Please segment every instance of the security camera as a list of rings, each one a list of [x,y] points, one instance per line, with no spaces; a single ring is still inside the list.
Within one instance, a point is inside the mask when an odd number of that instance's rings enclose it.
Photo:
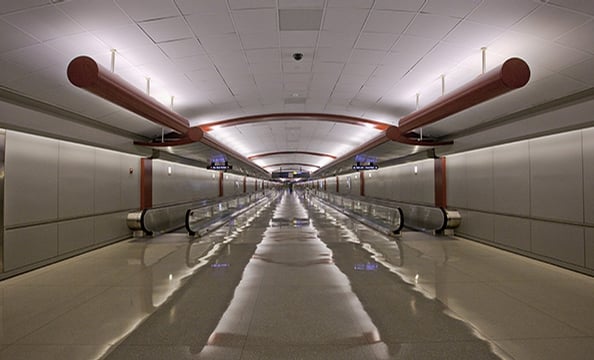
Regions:
[[[294,53],[292,56],[295,61],[298,61],[302,60],[304,55],[301,53]]]

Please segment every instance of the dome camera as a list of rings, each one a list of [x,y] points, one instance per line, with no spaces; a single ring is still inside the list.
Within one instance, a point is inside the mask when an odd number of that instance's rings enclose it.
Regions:
[[[292,56],[295,61],[299,61],[302,60],[304,55],[301,53],[297,53],[299,52],[295,53]]]

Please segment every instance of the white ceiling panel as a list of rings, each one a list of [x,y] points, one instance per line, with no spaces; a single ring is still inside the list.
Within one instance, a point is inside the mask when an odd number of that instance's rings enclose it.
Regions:
[[[232,32],[232,34],[219,35],[215,35],[201,36],[200,40],[204,49],[209,53],[225,54],[242,50],[241,44],[236,34]]]
[[[386,51],[370,50],[354,49],[348,63],[361,64],[380,64],[383,60],[387,53]]]
[[[281,9],[320,9],[324,7],[325,0],[302,0],[298,1],[292,0],[278,0],[278,8]]]
[[[343,63],[348,60],[352,52],[352,48],[326,47],[328,48],[318,48],[316,60],[323,62],[339,62]]]
[[[318,35],[318,31],[280,31],[280,47],[300,47],[311,48],[315,47]]]
[[[49,4],[47,0],[4,0],[0,2],[0,14],[10,13],[16,11],[28,9],[45,5]]]
[[[400,36],[398,41],[392,49],[392,52],[396,52],[407,55],[403,58],[405,59],[416,58],[417,60],[427,53],[438,44],[438,40],[413,36]]]
[[[594,54],[594,20],[591,20],[583,25],[578,27],[566,34],[557,39],[556,42],[564,45],[568,46]]]
[[[188,57],[192,57],[205,54],[201,46],[196,39],[190,38],[188,39],[165,42],[158,45],[168,57],[172,59],[183,58]]]
[[[241,42],[245,50],[257,49],[261,49],[279,46],[279,32],[268,32],[270,33],[250,34],[240,34]]]
[[[291,62],[283,62],[282,65],[283,72],[288,73],[306,73],[310,76],[313,63],[310,61],[302,61],[298,62],[294,61],[289,61]]]
[[[125,25],[131,23],[130,19],[114,2],[101,0],[81,0],[79,1],[71,1],[58,4],[57,8],[65,13],[84,28],[89,31],[99,30],[108,27],[116,27]]]
[[[419,11],[425,2],[425,0],[401,0],[397,1],[389,0],[376,0],[374,8],[377,10],[389,10],[406,11],[415,12]]]
[[[562,74],[572,78],[573,79],[584,83],[590,86],[594,86],[594,57],[590,58],[590,59],[567,68],[561,71]]]
[[[430,39],[439,40],[443,38],[447,34],[455,27],[459,20],[451,17],[446,17],[442,16],[421,14],[416,17],[405,32],[408,35],[422,37]]]
[[[374,72],[377,67],[376,65],[367,64],[347,63],[342,72],[346,75],[356,75],[360,76],[369,77]]]
[[[194,0],[175,0],[176,3],[184,14],[190,14],[213,13],[227,13],[228,9],[226,1],[216,0],[202,0],[198,1]]]
[[[125,49],[147,46],[151,46],[155,43],[135,24],[128,25],[117,27],[110,27],[93,32],[93,35],[106,44],[109,49],[113,48],[119,51]]]
[[[415,15],[412,13],[392,11],[374,10],[368,19],[364,29],[367,32],[387,33],[396,34],[401,34],[411,21]]]
[[[188,23],[196,35],[200,38],[206,35],[221,35],[233,33],[235,30],[231,18],[228,13],[196,13],[186,17]]]
[[[43,44],[36,44],[31,46],[7,52],[0,54],[0,58],[6,61],[14,64],[21,65],[33,72],[49,67],[66,63],[71,59],[69,59],[57,51]]]
[[[585,15],[550,6],[542,6],[513,26],[512,30],[532,35],[549,40],[560,36],[582,25],[592,18]]]
[[[246,10],[233,12],[234,23],[238,32],[244,34],[274,32],[278,30],[277,17],[277,11],[274,9],[259,9],[257,10]]]
[[[594,16],[594,2],[587,0],[549,0],[549,3],[552,4],[564,7],[564,8],[571,9],[577,11],[586,13]]]
[[[439,0],[429,0],[422,10],[427,13],[443,15],[461,18],[465,17],[467,15],[477,7],[482,2],[479,0],[451,0],[447,1]]]
[[[7,84],[12,82],[22,77],[31,72],[28,68],[23,65],[5,61],[0,57],[0,82],[3,84]]]
[[[145,46],[132,49],[126,49],[119,51],[118,49],[118,53],[122,56],[128,61],[135,66],[139,66],[148,64],[153,63],[161,63],[166,62],[169,60],[158,47],[153,45],[154,46]]]
[[[395,34],[381,33],[371,33],[363,32],[358,39],[355,48],[359,49],[374,50],[381,50],[385,51],[389,50],[396,41],[399,36]]]
[[[262,49],[248,50],[245,52],[249,63],[252,64],[257,63],[261,63],[280,62],[280,57],[281,51],[277,48],[272,48],[268,49]]]
[[[356,9],[334,8],[328,8],[325,13],[325,16],[323,20],[323,30],[339,33],[352,34],[358,34],[362,29],[365,21],[368,15],[369,11],[365,9]]]
[[[255,74],[261,74],[266,77],[266,74],[276,73],[280,74],[282,71],[281,63],[279,62],[260,62],[262,63],[258,63],[250,64],[250,68],[252,73]]]
[[[464,21],[449,33],[445,39],[446,42],[455,44],[461,46],[479,49],[487,46],[503,33],[504,29],[487,25],[480,24],[468,21]]]
[[[351,48],[355,43],[358,37],[358,33],[356,34],[349,34],[337,32],[327,31],[321,31],[319,36],[318,43],[318,47],[334,47]]]
[[[3,52],[26,47],[34,44],[38,42],[37,40],[21,31],[9,24],[0,19],[0,32],[2,35],[0,38],[0,52]]]
[[[368,9],[372,7],[374,0],[327,0],[328,7],[338,7],[359,8]]]
[[[179,16],[180,14],[172,1],[152,0],[145,0],[141,1],[131,0],[114,0],[117,5],[133,19],[136,21],[143,21],[153,19],[163,19],[163,18]]]
[[[193,36],[190,30],[183,18],[179,17],[171,18],[155,20],[143,22],[140,25],[143,29],[151,38],[154,42],[158,43],[175,40],[187,39]]]
[[[252,9],[269,8],[276,8],[276,0],[228,0],[229,5],[232,10]]]
[[[519,21],[530,13],[539,6],[539,2],[531,0],[486,0],[467,18],[471,20],[480,23],[503,28],[508,28]]]
[[[44,43],[69,58],[73,58],[82,55],[96,56],[99,58],[109,59],[111,55],[110,47],[101,42],[94,36],[89,33],[83,33],[64,37],[62,37],[48,41]]]

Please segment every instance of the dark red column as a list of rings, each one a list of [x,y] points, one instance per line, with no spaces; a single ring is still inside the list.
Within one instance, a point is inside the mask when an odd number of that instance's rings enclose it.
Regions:
[[[441,157],[434,160],[434,165],[435,191],[435,206],[445,208],[447,207],[447,198],[446,175],[446,157]]]
[[[360,177],[360,196],[365,196],[365,175],[364,171],[360,171],[359,175]]]
[[[224,175],[222,171],[220,171],[219,174],[219,197],[223,197],[224,195],[224,187],[223,185]]]
[[[339,178],[340,177],[336,176],[336,193],[339,193]]]
[[[243,193],[246,193],[247,191],[247,178],[248,177],[244,176],[243,181]]]
[[[152,206],[152,159],[142,158],[140,165],[140,208],[143,209],[151,208]]]

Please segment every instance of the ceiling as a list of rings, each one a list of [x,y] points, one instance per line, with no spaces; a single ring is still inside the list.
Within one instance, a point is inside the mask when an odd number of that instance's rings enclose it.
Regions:
[[[483,63],[481,48],[486,47],[486,70],[494,68],[510,57],[521,57],[531,66],[531,79],[527,86],[423,128],[426,137],[456,141],[457,134],[574,94],[588,94],[594,86],[594,2],[590,0],[137,0],[4,0],[0,1],[0,96],[34,107],[57,108],[62,116],[87,120],[85,124],[103,129],[106,144],[110,135],[124,136],[133,141],[161,138],[162,127],[70,84],[65,73],[70,60],[80,55],[89,55],[104,67],[115,73],[144,92],[150,87],[150,95],[189,120],[191,125],[208,129],[205,136],[216,151],[234,150],[232,157],[266,172],[301,169],[315,173],[336,165],[337,161],[351,161],[364,144],[371,144],[382,132],[374,123],[397,125],[400,118],[427,104],[480,75]],[[385,144],[374,150],[382,161],[404,158],[427,148],[399,144],[394,151]],[[55,123],[54,136],[70,132],[69,138],[98,143],[65,123]],[[160,149],[189,159],[206,160],[195,154],[212,154],[202,148],[194,154],[186,144],[184,150]],[[316,121],[314,113],[362,118],[361,122],[336,121],[323,115]],[[48,133],[47,125],[32,123],[18,127]],[[0,119],[2,126],[13,128],[18,119]],[[296,114],[295,119],[285,116],[271,119],[267,114]],[[304,55],[300,62],[293,59],[296,52]],[[232,121],[249,116],[250,121]]]

